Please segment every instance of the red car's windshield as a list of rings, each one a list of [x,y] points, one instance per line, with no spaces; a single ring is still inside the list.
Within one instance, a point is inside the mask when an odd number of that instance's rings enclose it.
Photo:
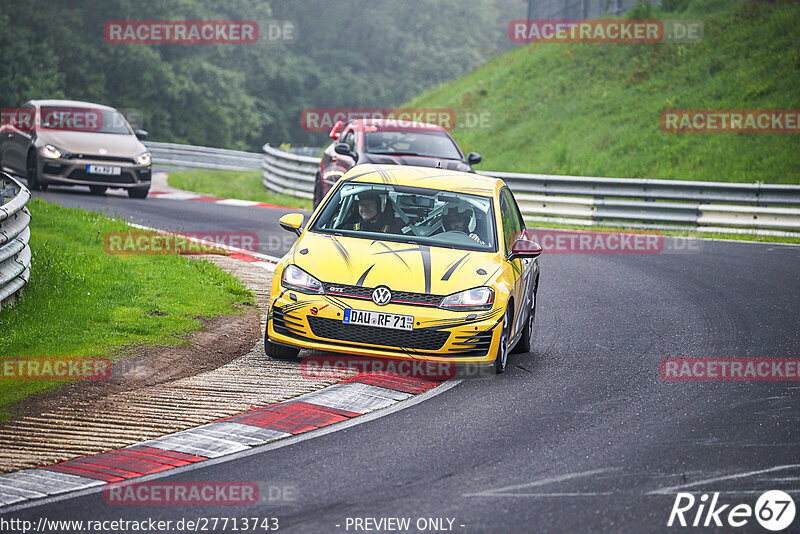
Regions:
[[[453,141],[445,132],[438,131],[375,131],[365,133],[365,145],[367,153],[385,155],[411,155],[433,157],[445,159],[461,159],[462,155]]]

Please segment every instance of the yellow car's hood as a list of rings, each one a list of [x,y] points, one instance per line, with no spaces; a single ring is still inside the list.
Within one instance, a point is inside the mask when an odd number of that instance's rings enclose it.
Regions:
[[[305,232],[303,236],[294,246],[293,263],[323,282],[370,287],[385,285],[393,290],[445,295],[485,284],[500,266],[499,253],[460,250],[407,243],[373,240]]]

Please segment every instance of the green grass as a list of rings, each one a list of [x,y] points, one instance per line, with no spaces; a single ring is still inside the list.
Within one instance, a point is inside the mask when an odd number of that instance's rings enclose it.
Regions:
[[[173,187],[223,198],[231,198],[261,202],[304,209],[312,209],[312,201],[275,193],[267,190],[262,183],[261,173],[257,171],[230,171],[208,170],[195,170],[169,173],[168,183]]]
[[[203,324],[196,317],[209,318],[223,314],[242,314],[239,304],[254,304],[254,295],[238,279],[205,260],[200,261],[177,255],[110,255],[103,250],[103,237],[108,232],[132,231],[127,225],[98,214],[64,207],[34,199],[28,204],[33,218],[31,225],[32,275],[20,301],[13,307],[0,310],[0,344],[3,356],[64,356],[115,357],[115,349],[128,345],[172,345],[186,343],[181,338],[185,333],[201,329]],[[0,380],[0,420],[12,416],[6,407],[36,392],[57,387],[61,382],[22,380]]]
[[[490,112],[493,123],[491,128],[456,129],[454,136],[464,150],[481,152],[484,158],[478,169],[568,175],[800,184],[800,134],[762,133],[664,133],[660,127],[660,112],[670,109],[800,109],[800,2],[760,3],[719,0],[693,0],[684,11],[665,13],[655,10],[652,18],[700,19],[705,22],[704,40],[695,44],[533,44],[521,46],[492,58],[488,63],[461,79],[433,88],[407,103],[407,107],[444,107]]]

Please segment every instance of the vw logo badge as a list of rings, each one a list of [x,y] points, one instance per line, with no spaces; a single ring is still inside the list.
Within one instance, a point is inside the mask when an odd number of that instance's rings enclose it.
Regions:
[[[384,286],[379,286],[373,290],[372,295],[372,299],[374,303],[380,306],[383,306],[389,303],[392,297],[391,292],[388,287]]]

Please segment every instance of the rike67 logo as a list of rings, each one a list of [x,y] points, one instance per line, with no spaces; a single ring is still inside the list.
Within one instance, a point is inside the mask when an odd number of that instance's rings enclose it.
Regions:
[[[784,491],[776,490],[764,492],[757,500],[754,507],[744,503],[734,504],[719,504],[720,493],[715,492],[711,498],[707,493],[697,498],[693,494],[684,492],[678,493],[674,503],[667,523],[668,527],[676,526],[683,527],[729,527],[738,528],[749,524],[754,516],[761,527],[770,531],[780,531],[790,527],[795,517],[796,511],[795,504],[791,496]]]

